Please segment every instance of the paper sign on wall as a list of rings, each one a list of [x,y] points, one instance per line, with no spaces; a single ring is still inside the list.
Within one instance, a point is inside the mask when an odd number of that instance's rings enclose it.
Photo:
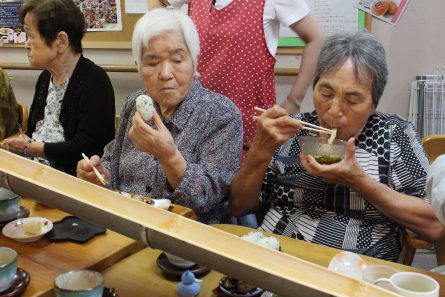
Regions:
[[[409,0],[357,0],[354,6],[374,16],[375,17],[393,25],[397,24]]]

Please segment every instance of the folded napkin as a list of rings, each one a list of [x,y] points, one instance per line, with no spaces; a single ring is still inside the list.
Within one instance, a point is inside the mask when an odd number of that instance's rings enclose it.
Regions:
[[[431,166],[428,173],[427,182],[426,186],[427,196],[430,200],[434,211],[437,217],[442,224],[445,225],[445,155],[440,155],[434,162]]]

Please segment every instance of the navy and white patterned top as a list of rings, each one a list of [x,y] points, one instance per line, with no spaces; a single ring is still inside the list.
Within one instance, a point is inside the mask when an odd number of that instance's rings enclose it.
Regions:
[[[227,222],[234,222],[228,211],[227,200],[230,185],[233,177],[239,168],[242,146],[242,124],[241,113],[237,107],[226,97],[203,88],[196,78],[191,89],[170,119],[164,121],[174,140],[175,144],[187,163],[186,169],[183,179],[173,192],[157,159],[149,153],[138,151],[127,136],[136,110],[135,105],[136,98],[142,94],[147,94],[145,90],[141,90],[129,96],[122,111],[115,140],[107,144],[102,161],[104,166],[110,171],[112,178],[112,187],[122,191],[157,198],[166,198],[177,204],[191,208],[197,216],[199,221],[208,224]]]
[[[299,161],[300,148],[298,142],[298,137],[312,133],[302,129],[296,136],[285,143],[275,154],[264,177],[260,200],[264,203],[271,203],[271,207],[265,217],[260,229],[307,241],[388,260],[397,261],[400,251],[400,245],[397,224],[380,212],[362,195],[342,185],[327,184],[322,178],[308,175]],[[367,123],[356,140],[356,159],[371,178],[386,185],[395,191],[425,199],[425,184],[429,165],[418,135],[411,123],[397,116],[377,112],[369,118]],[[307,122],[319,125],[317,114],[313,112],[293,116]]]

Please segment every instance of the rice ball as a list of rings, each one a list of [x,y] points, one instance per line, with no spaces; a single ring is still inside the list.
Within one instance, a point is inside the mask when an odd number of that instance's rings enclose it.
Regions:
[[[281,250],[279,242],[276,238],[271,236],[272,237],[264,237],[257,242],[259,244],[265,247],[271,248],[275,250],[280,251]]]
[[[148,121],[152,118],[154,110],[154,104],[150,96],[144,95],[139,95],[136,99],[136,109],[140,114],[144,121]]]
[[[254,232],[251,232],[246,235],[241,236],[242,239],[252,242],[256,243],[261,239],[264,237],[262,233],[257,231],[252,231]]]

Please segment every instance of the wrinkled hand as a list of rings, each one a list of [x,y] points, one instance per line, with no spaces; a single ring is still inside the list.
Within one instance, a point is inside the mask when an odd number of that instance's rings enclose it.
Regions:
[[[18,136],[10,139],[6,140],[2,143],[1,148],[20,155],[23,155],[25,148],[27,140],[28,139],[26,135],[22,134]]]
[[[76,172],[77,177],[81,179],[92,183],[98,185],[102,186],[101,182],[94,172],[92,167],[95,167],[104,177],[106,181],[111,181],[111,176],[108,170],[102,165],[100,157],[95,155],[90,158],[89,162],[83,159],[79,161],[77,165]]]
[[[280,106],[286,110],[289,114],[296,114],[300,113],[300,108],[297,108],[293,103],[286,99],[284,99]]]
[[[326,165],[318,163],[312,155],[305,156],[304,154],[300,154],[300,160],[302,165],[309,175],[322,177],[328,184],[339,184],[357,190],[357,187],[366,179],[370,178],[360,165],[355,157],[355,138],[350,138],[347,143],[345,155],[344,159],[337,163]]]
[[[154,111],[152,119],[156,128],[152,128],[149,124],[145,123],[139,113],[135,113],[129,133],[129,137],[130,139],[138,150],[146,152],[153,155],[161,162],[164,160],[168,160],[174,156],[176,152],[176,146],[172,136],[163,123],[156,111]]]
[[[256,133],[251,145],[251,149],[253,148],[258,151],[262,151],[271,156],[276,150],[279,147],[301,129],[302,125],[296,120],[290,117],[284,109],[275,105],[257,117],[255,117],[256,123]]]

